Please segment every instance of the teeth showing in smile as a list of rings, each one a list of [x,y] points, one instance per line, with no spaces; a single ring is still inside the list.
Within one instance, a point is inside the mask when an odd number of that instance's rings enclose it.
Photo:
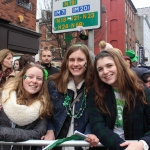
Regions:
[[[35,86],[31,86],[30,84],[30,87],[35,88],[37,87]]]
[[[76,71],[77,70],[77,71],[81,69],[77,69],[78,68],[74,69],[72,69]]]
[[[104,78],[108,79],[113,75],[109,75]]]

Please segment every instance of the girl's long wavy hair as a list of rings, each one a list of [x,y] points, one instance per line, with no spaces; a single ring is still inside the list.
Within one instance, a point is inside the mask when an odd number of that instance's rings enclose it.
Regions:
[[[71,54],[76,51],[80,50],[86,55],[87,63],[87,67],[85,72],[84,75],[86,90],[87,93],[88,91],[92,86],[94,74],[93,73],[94,69],[93,68],[93,64],[90,53],[89,54],[89,50],[87,46],[83,44],[73,44],[73,45],[69,47],[62,62],[61,69],[60,73],[56,75],[53,75],[49,77],[49,80],[53,80],[58,91],[62,93],[66,93],[67,89],[67,85],[69,81],[70,77],[72,77],[72,76],[68,69],[68,59]]]
[[[128,112],[132,109],[131,104],[131,100],[133,104],[133,109],[135,106],[137,96],[142,102],[142,103],[146,104],[146,97],[145,95],[143,82],[139,79],[135,72],[130,69],[127,65],[125,61],[119,53],[113,49],[109,49],[101,52],[97,55],[95,59],[94,66],[95,77],[94,86],[96,93],[95,101],[96,105],[100,108],[103,113],[110,113],[107,108],[104,100],[107,84],[105,83],[100,79],[96,67],[97,69],[97,61],[106,57],[111,57],[114,61],[115,64],[117,68],[117,76],[118,90],[122,97],[124,97],[126,101],[126,105],[128,109]]]
[[[46,81],[44,79],[44,73],[43,69],[40,65],[34,64],[32,62],[32,66],[31,64],[27,64],[23,69],[23,70],[18,73],[14,78],[5,83],[2,90],[7,90],[8,88],[11,89],[8,97],[5,101],[5,102],[10,98],[10,94],[12,91],[16,91],[17,99],[17,101],[21,102],[21,104],[29,106],[37,100],[41,102],[41,108],[39,114],[41,115],[38,117],[42,118],[48,116],[50,116],[52,112],[52,103],[50,99],[50,96],[48,92],[48,89]],[[35,67],[36,67],[43,71],[43,83],[40,91],[36,93],[31,97],[33,98],[26,98],[25,91],[23,87],[23,77],[26,73],[28,69],[29,69]]]

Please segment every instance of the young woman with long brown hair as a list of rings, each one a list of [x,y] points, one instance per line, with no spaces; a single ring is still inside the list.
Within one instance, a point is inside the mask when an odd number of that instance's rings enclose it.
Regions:
[[[89,105],[89,110],[90,122],[93,134],[94,134],[99,138],[101,143],[107,148],[111,150],[125,150],[123,149],[130,150],[149,150],[146,147],[150,146],[150,90],[144,86],[144,84],[128,66],[125,61],[119,53],[113,49],[109,49],[101,52],[96,56],[94,65],[95,73],[94,89],[90,91],[88,96],[89,102],[88,107]],[[125,140],[140,140],[136,142],[132,141],[126,143]]]
[[[53,102],[54,107],[53,111],[53,115],[49,122],[47,134],[42,138],[45,139],[57,139],[64,138],[73,134],[75,130],[77,130],[81,132],[87,134],[92,132],[90,132],[89,123],[89,119],[87,111],[87,93],[92,86],[93,76],[93,64],[89,51],[88,47],[84,44],[72,44],[68,49],[63,60],[61,67],[60,73],[56,75],[50,76],[49,82],[48,85],[50,95]],[[88,138],[87,140],[94,146],[98,144],[98,140],[95,136],[90,134],[91,135],[87,135],[91,138],[91,142]]]

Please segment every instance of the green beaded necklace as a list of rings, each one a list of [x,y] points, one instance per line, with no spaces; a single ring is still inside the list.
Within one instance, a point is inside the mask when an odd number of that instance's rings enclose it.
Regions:
[[[80,118],[83,114],[84,110],[86,107],[86,90],[84,87],[84,92],[81,106],[77,114],[75,115],[72,114],[72,110],[70,106],[71,99],[68,94],[69,93],[65,93],[64,96],[65,99],[63,105],[64,106],[66,107],[67,114],[71,117],[76,118]]]

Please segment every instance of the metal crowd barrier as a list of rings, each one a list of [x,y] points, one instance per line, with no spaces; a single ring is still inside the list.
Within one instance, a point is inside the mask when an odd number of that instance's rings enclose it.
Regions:
[[[3,145],[13,145],[22,146],[22,150],[23,150],[23,146],[49,146],[47,145],[52,144],[57,140],[27,140],[29,141],[21,142],[8,142],[0,141],[0,144],[1,150],[3,150],[2,144]],[[58,146],[67,147],[69,146],[70,147],[78,146],[85,147],[89,147],[89,143],[85,141],[81,140],[71,140],[73,141],[68,141],[61,144]],[[99,142],[98,147],[102,147],[104,146],[100,143]]]
[[[22,146],[22,150],[23,150],[23,146],[49,146],[47,145],[52,144],[57,140],[27,140],[29,141],[19,142],[8,142],[0,141],[0,146],[1,150],[3,150],[2,144],[3,145],[13,145]],[[89,143],[85,141],[81,140],[71,140],[73,141],[68,141],[61,144],[58,146],[67,147],[69,146],[70,147],[78,146],[83,147],[89,147]],[[96,147],[105,147],[99,142],[98,146]],[[138,140],[126,140],[128,141],[132,141],[136,142]],[[31,150],[31,147],[30,148]]]

